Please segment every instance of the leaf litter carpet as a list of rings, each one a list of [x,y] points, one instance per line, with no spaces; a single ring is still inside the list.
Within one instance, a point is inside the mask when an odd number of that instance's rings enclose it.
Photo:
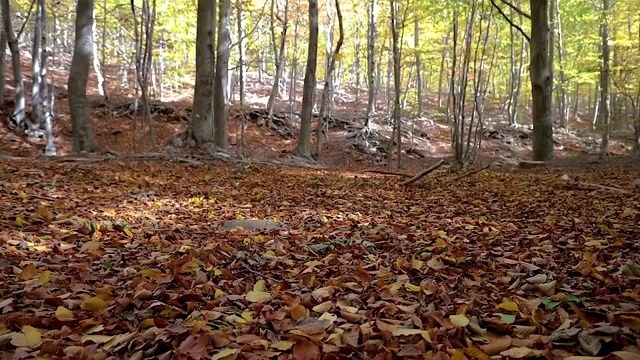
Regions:
[[[352,173],[129,162],[77,163],[35,162],[0,162],[0,359],[363,359],[425,358],[465,360],[497,358],[640,359],[640,215],[639,195],[564,189],[555,172],[500,174],[487,171],[456,181],[450,174],[434,173],[405,189],[396,178]],[[573,171],[587,181],[627,189],[638,173],[620,167]],[[279,229],[229,229],[222,224],[232,219],[269,219],[279,223]]]

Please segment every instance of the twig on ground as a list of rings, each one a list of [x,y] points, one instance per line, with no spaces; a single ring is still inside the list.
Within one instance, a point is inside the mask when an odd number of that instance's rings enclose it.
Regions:
[[[401,183],[403,186],[407,186],[415,182],[426,175],[432,172],[444,164],[444,160],[441,160],[429,168],[425,170],[413,177],[409,179],[408,179]]]
[[[485,167],[469,172],[458,176],[453,179],[454,180],[459,180],[465,177],[467,177],[476,174],[485,170],[489,168],[490,166],[491,165],[486,165]]]
[[[381,170],[369,169],[368,170],[364,170],[363,172],[368,173],[372,173],[386,175],[392,175],[404,177],[411,177],[411,175],[402,173],[385,171]]]

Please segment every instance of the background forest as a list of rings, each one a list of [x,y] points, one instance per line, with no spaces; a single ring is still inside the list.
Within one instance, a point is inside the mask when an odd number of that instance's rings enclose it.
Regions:
[[[351,131],[355,147],[393,157],[393,143],[398,164],[404,147],[415,149],[414,135],[427,135],[422,127],[439,123],[449,128],[451,150],[457,163],[472,162],[488,129],[504,123],[514,129],[517,137],[532,137],[534,160],[547,160],[553,155],[552,126],[556,134],[567,134],[572,130],[585,130],[603,156],[609,154],[609,137],[614,134],[638,147],[638,130],[640,85],[636,63],[640,53],[640,9],[635,1],[436,1],[300,2],[296,0],[270,0],[262,2],[224,1],[120,2],[111,0],[76,3],[63,1],[52,3],[33,1],[3,1],[3,37],[0,47],[8,45],[13,55],[9,68],[22,69],[18,64],[32,63],[25,71],[31,102],[17,95],[11,125],[41,137],[55,114],[55,98],[66,91],[67,79],[56,74],[70,73],[69,86],[80,71],[70,71],[74,47],[88,46],[77,51],[85,66],[91,61],[90,93],[108,100],[126,97],[141,100],[133,102],[133,151],[150,139],[152,148],[160,141],[154,133],[154,102],[183,101],[193,96],[193,113],[188,114],[189,129],[173,138],[175,145],[202,145],[210,140],[220,149],[226,148],[229,104],[266,109],[263,115],[272,129],[281,124],[280,135],[297,136],[288,129],[301,127],[296,152],[307,157],[319,155],[323,142],[311,137],[311,125],[327,137],[329,128],[338,124]],[[88,136],[76,150],[96,150],[90,127],[79,126],[87,120],[74,120],[74,136]],[[87,104],[74,106],[87,90],[69,88],[70,110],[79,109],[74,118],[88,118],[90,112],[79,110]],[[24,92],[23,75],[13,72],[14,94]],[[241,132],[231,136],[233,145],[240,142],[244,152],[244,119]],[[388,125],[391,133],[374,130],[373,124]],[[532,80],[542,85],[537,104]],[[55,153],[55,141],[47,141],[47,153]],[[302,81],[308,77],[308,95],[302,93]],[[26,103],[32,103],[27,123]],[[82,28],[84,38],[73,36]],[[5,74],[7,67],[3,61],[0,71]],[[241,119],[250,118],[243,109]],[[110,108],[112,115],[124,115]]]

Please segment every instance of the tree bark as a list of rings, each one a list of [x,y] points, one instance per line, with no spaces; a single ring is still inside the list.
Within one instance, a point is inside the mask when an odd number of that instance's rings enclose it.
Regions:
[[[6,33],[8,45],[11,51],[15,93],[15,103],[13,113],[10,120],[10,127],[16,130],[20,129],[21,130],[26,128],[26,104],[23,75],[21,68],[21,63],[19,47],[16,37],[13,31],[11,11],[9,0],[1,0],[1,7],[3,18],[4,32]]]
[[[530,0],[531,8],[531,29],[530,52],[531,59],[530,68],[531,84],[532,88],[533,126],[533,160],[538,161],[546,161],[553,158],[554,149],[553,138],[553,131],[551,113],[551,104],[552,82],[549,59],[549,38],[550,32],[547,18],[548,12],[548,0]]]
[[[325,75],[325,83],[322,94],[320,113],[318,119],[318,124],[316,133],[317,147],[317,159],[319,160],[321,156],[323,141],[324,122],[326,117],[330,116],[332,104],[331,97],[333,90],[333,75],[337,58],[339,54],[344,41],[344,29],[341,9],[340,8],[339,0],[335,0],[335,4],[339,25],[339,38],[335,49],[330,57],[328,68]]]
[[[3,23],[0,26],[0,106],[4,105],[4,99],[6,83],[6,58],[7,38],[7,34],[5,30],[4,23],[4,18],[0,18]]]
[[[610,0],[602,0],[603,7],[602,10],[602,20],[600,28],[602,44],[600,79],[600,123],[602,126],[602,140],[600,148],[600,157],[605,157],[609,155],[609,140],[611,125],[610,90],[610,43],[609,45],[610,29],[609,20],[611,9],[611,4]]]
[[[196,46],[196,53],[194,97],[191,116],[188,133],[188,138],[192,139],[196,145],[200,146],[206,143],[213,141],[213,111],[212,107],[214,70],[212,66],[213,60],[214,14],[215,0],[198,0],[197,19]]]
[[[45,19],[45,0],[38,0],[36,6],[36,16],[33,36],[32,57],[32,109],[31,118],[34,128],[40,128],[42,120],[41,93],[42,83],[42,45],[44,33]]]
[[[367,73],[368,95],[367,111],[366,113],[365,128],[371,128],[371,117],[375,111],[375,105],[377,92],[376,69],[376,54],[375,50],[377,34],[376,25],[377,27],[377,17],[376,0],[369,0],[370,4],[368,18],[367,54]]]
[[[317,0],[309,0],[309,35],[307,60],[303,91],[303,96],[301,114],[301,125],[300,134],[296,148],[294,152],[298,155],[307,158],[311,158],[311,121],[315,95],[316,81],[317,52],[318,48],[318,5]]]
[[[218,44],[216,62],[216,69],[214,91],[214,112],[215,142],[216,146],[222,149],[226,149],[227,145],[227,124],[228,102],[229,97],[227,91],[229,62],[231,42],[230,32],[231,22],[231,0],[220,0],[219,28],[218,37]]]
[[[423,104],[422,100],[423,94],[422,64],[421,59],[421,51],[419,47],[419,17],[416,11],[414,19],[414,41],[415,49],[416,75],[417,104],[417,117],[420,118],[423,113]]]
[[[70,113],[72,121],[73,133],[73,150],[77,152],[95,152],[99,150],[94,138],[91,122],[89,105],[87,99],[86,92],[92,49],[92,28],[94,4],[94,0],[78,0],[76,10],[75,42],[71,67],[69,72],[68,87],[68,94]]]

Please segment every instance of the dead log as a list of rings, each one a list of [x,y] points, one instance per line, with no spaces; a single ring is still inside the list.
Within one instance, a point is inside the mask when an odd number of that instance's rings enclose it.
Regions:
[[[634,195],[635,193],[630,191],[618,188],[597,184],[582,182],[577,179],[573,179],[569,177],[570,176],[566,175],[561,176],[561,180],[563,180],[567,188],[579,190],[588,190],[586,191],[595,190],[600,190],[617,193]]]
[[[444,160],[440,160],[435,164],[413,177],[409,179],[408,179],[401,183],[403,186],[407,186],[415,182],[426,175],[432,172],[444,164]]]

